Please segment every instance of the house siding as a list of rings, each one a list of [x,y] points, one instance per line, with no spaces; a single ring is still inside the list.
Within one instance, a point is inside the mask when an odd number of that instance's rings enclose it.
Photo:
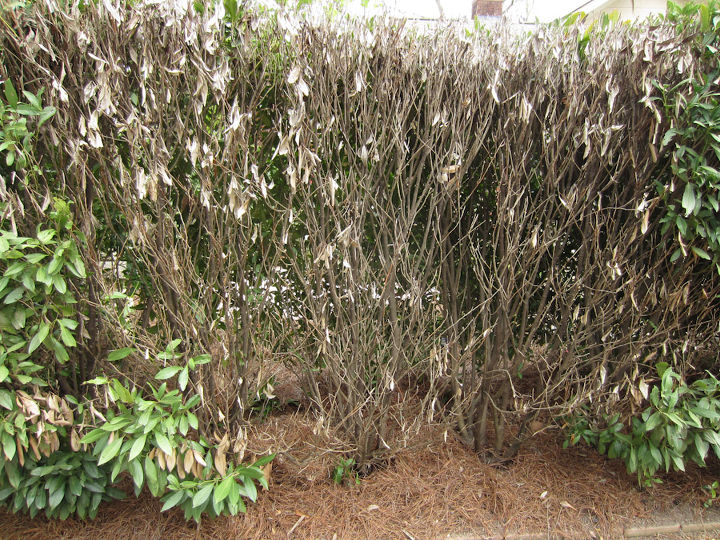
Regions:
[[[472,6],[472,17],[500,17],[503,13],[503,0],[474,0]]]
[[[592,18],[600,16],[604,13],[611,13],[615,12],[619,13],[621,19],[643,19],[653,14],[664,13],[667,7],[667,0],[636,0],[633,2],[630,0],[617,0],[606,4],[601,8],[589,13]]]

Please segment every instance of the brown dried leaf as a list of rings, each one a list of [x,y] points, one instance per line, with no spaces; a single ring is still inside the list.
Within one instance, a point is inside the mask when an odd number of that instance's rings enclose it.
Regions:
[[[165,453],[161,450],[158,450],[156,456],[156,460],[159,467],[164,470],[166,467]]]
[[[216,469],[221,476],[225,475],[227,469],[226,464],[226,459],[225,452],[218,449],[215,455],[214,464]]]
[[[185,453],[184,460],[184,471],[188,473],[192,472],[192,467],[195,461],[193,451],[189,450]]]
[[[167,454],[165,459],[168,471],[172,471],[175,467],[176,463],[176,454],[175,449],[172,449],[170,454]]]
[[[32,450],[34,454],[36,459],[38,460],[42,457],[39,451],[38,442],[34,437],[30,436],[28,438],[30,447]]]
[[[80,450],[80,446],[79,437],[75,429],[71,429],[70,443],[71,449],[76,452]]]
[[[24,448],[22,443],[21,442],[19,435],[17,435],[16,438],[17,455],[20,466],[24,466],[25,461],[24,456]]]

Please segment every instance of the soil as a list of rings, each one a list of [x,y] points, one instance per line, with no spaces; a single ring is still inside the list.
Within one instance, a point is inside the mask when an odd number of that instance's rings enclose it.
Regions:
[[[336,486],[330,479],[331,471],[344,454],[341,444],[320,433],[307,415],[287,412],[267,419],[249,434],[247,452],[260,454],[270,446],[278,453],[272,468],[270,489],[261,493],[256,504],[249,504],[246,515],[203,521],[200,526],[185,521],[181,511],[160,512],[161,504],[147,494],[102,505],[96,521],[55,521],[0,512],[0,537],[30,539],[66,538],[70,539],[229,538],[404,538],[408,539],[453,538],[525,538],[621,538],[631,528],[720,521],[720,502],[708,509],[702,508],[707,496],[701,488],[720,477],[720,464],[714,459],[706,469],[692,468],[685,474],[670,474],[653,490],[639,490],[636,479],[626,474],[623,463],[605,459],[588,447],[562,448],[562,435],[553,431],[540,432],[526,443],[512,462],[492,466],[481,461],[475,453],[439,426],[429,427],[418,438],[424,445],[400,451],[390,463],[359,480]],[[720,538],[718,530],[675,535],[647,534],[652,538]]]

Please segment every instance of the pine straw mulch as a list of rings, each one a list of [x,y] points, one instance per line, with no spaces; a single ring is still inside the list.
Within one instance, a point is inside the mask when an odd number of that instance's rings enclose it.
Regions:
[[[147,495],[105,504],[94,521],[50,521],[0,512],[0,537],[30,539],[65,538],[81,539],[230,538],[431,538],[454,534],[503,535],[507,533],[542,532],[555,537],[588,538],[592,536],[619,537],[623,527],[683,507],[699,514],[704,498],[701,487],[719,476],[716,462],[707,470],[692,469],[687,475],[672,475],[651,492],[638,491],[635,479],[626,474],[620,462],[606,460],[588,448],[562,449],[558,433],[540,433],[530,440],[511,463],[495,466],[482,463],[471,450],[436,426],[417,436],[426,444],[400,452],[388,465],[363,478],[358,485],[336,486],[330,480],[331,471],[344,450],[339,443],[316,431],[307,416],[296,413],[271,417],[250,435],[250,451],[274,445],[279,453],[273,466],[270,490],[261,494],[257,503],[249,505],[247,515],[203,521],[201,527],[185,521],[180,511],[160,512],[161,504]]]

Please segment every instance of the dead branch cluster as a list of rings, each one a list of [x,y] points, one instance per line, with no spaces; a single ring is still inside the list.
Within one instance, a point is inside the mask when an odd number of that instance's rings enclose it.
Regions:
[[[705,367],[700,345],[717,339],[718,276],[693,256],[670,263],[672,231],[662,233],[655,181],[666,182],[671,162],[659,145],[668,122],[652,81],[676,83],[699,66],[684,36],[667,25],[610,27],[578,55],[579,29],[547,28],[531,36],[515,36],[507,29],[461,37],[452,28],[419,35],[395,21],[312,23],[290,15],[248,11],[229,25],[218,11],[199,13],[188,2],[133,2],[114,9],[108,2],[63,8],[56,0],[46,0],[21,14],[1,36],[2,76],[43,95],[59,112],[43,129],[40,145],[49,167],[21,197],[42,199],[46,193],[62,194],[73,202],[90,278],[80,293],[87,319],[82,354],[99,362],[108,349],[129,346],[156,352],[178,337],[189,352],[210,352],[214,361],[192,381],[203,392],[207,422],[235,431],[266,382],[274,364],[283,363],[298,377],[323,426],[344,435],[358,464],[369,465],[407,443],[429,419],[451,422],[477,451],[511,452],[538,415],[561,415],[589,402],[633,407],[639,380],[662,358],[689,372]],[[119,368],[139,379],[152,366],[140,354]],[[39,218],[26,207],[25,227],[32,229]]]

